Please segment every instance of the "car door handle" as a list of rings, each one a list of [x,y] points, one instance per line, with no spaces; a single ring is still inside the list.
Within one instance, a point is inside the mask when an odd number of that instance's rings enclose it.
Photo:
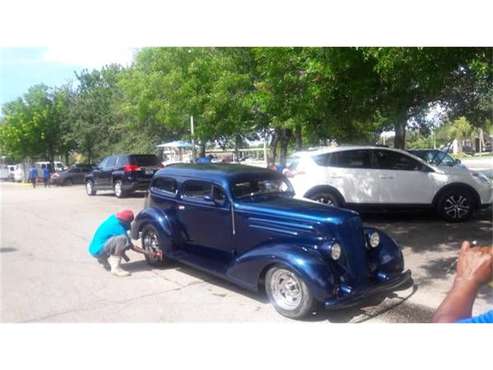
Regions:
[[[178,208],[180,210],[184,210],[186,207],[183,205],[179,205]]]
[[[394,179],[394,177],[392,176],[380,176],[380,179]]]

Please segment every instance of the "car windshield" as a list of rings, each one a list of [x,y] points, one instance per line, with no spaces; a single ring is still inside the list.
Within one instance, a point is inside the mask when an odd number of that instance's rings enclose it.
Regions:
[[[260,196],[285,195],[289,196],[293,194],[293,190],[287,181],[281,178],[260,178],[258,179],[250,179],[233,183],[231,188],[233,195],[236,199],[241,199],[254,198]]]
[[[446,153],[438,150],[428,151],[411,151],[411,153],[419,157],[429,163],[435,165],[442,165],[453,166],[456,164],[456,160]]]
[[[159,159],[154,155],[132,155],[130,158],[130,164],[141,166],[159,166]]]

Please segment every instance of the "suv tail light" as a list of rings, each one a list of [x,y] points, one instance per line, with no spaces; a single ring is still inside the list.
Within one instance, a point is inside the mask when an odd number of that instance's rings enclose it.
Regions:
[[[123,167],[125,173],[130,172],[134,172],[142,170],[140,169],[142,168],[136,165],[134,165],[128,164]]]

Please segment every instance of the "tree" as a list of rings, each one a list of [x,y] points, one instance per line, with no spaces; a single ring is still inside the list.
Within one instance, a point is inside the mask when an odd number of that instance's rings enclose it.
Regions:
[[[368,95],[365,100],[374,99],[374,107],[384,119],[385,123],[392,125],[395,130],[395,147],[404,149],[405,143],[406,124],[411,120],[420,121],[432,105],[438,102],[445,104],[453,100],[450,85],[457,87],[468,83],[469,76],[467,72],[477,59],[484,59],[484,49],[474,48],[364,48],[362,52],[367,61],[374,65],[373,69],[378,77],[379,83],[373,97]],[[456,103],[455,108],[465,105]]]
[[[86,70],[76,75],[78,82],[78,86],[71,100],[71,109],[70,116],[72,121],[73,127],[72,133],[69,139],[76,143],[78,149],[86,158],[89,164],[98,157],[111,153],[113,144],[121,140],[121,133],[119,129],[119,115],[115,108],[115,101],[119,93],[118,82],[122,69],[119,65],[115,65],[103,67],[101,71],[95,70],[90,72]]]
[[[0,134],[0,144],[3,150],[16,160],[22,160],[28,157],[32,159],[37,158],[47,159],[52,162],[55,156],[63,152],[67,148],[63,138],[63,123],[66,119],[67,109],[67,101],[61,91],[50,89],[44,85],[35,85],[21,98],[6,104],[3,109],[3,116]]]

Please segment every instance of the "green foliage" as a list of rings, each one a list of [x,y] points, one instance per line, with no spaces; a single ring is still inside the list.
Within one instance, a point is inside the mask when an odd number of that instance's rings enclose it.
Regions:
[[[412,147],[430,146],[431,125],[426,116],[432,107],[442,107],[451,120],[464,116],[471,126],[492,130],[492,48],[289,48],[144,48],[138,52],[132,66],[125,69],[116,65],[78,74],[76,87],[65,86],[59,89],[50,89],[45,86],[35,86],[22,98],[5,105],[0,132],[0,149],[6,154],[20,159],[26,157],[49,157],[74,151],[82,153],[89,162],[114,152],[154,152],[156,144],[177,139],[190,139],[190,115],[194,117],[196,137],[203,144],[214,142],[224,147],[241,147],[247,138],[253,138],[262,133],[272,135],[271,154],[276,155],[280,146],[281,161],[285,159],[288,148],[322,144],[329,138],[341,143],[375,143],[383,130],[396,129],[396,146],[403,147],[407,126],[412,128],[408,143]],[[447,136],[462,135],[464,124],[454,123],[436,131],[435,140],[442,141]]]
[[[63,153],[71,144],[63,139],[63,129],[66,122],[68,109],[68,101],[64,91],[50,89],[44,85],[37,85],[30,88],[23,97],[4,105],[2,123],[0,127],[0,147],[2,151],[17,161],[28,157],[33,159],[38,158],[53,160],[55,155]]]

